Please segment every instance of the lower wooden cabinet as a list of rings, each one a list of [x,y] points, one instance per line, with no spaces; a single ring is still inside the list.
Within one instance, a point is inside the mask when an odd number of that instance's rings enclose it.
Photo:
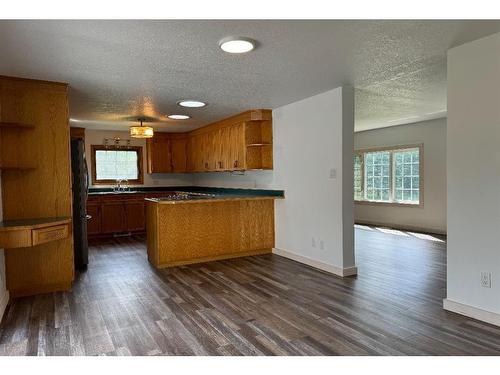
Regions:
[[[128,201],[124,203],[125,230],[130,232],[139,231],[145,231],[145,206],[144,201]]]
[[[111,195],[93,196],[89,197],[87,205],[87,214],[91,216],[87,223],[87,231],[89,237],[103,236],[131,232],[145,232],[145,211],[144,194],[109,194]]]
[[[101,206],[101,232],[104,234],[118,233],[126,231],[125,220],[125,208],[123,202],[104,202]]]
[[[87,232],[89,236],[97,235],[101,233],[101,221],[100,208],[100,204],[89,201],[87,205],[87,215],[91,216],[87,221]]]

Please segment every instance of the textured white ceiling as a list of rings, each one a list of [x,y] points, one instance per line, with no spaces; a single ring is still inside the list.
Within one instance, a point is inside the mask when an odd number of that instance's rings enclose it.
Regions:
[[[264,21],[202,21],[198,20],[134,21],[4,21],[0,23],[0,74],[68,82],[70,86],[70,114],[81,126],[98,129],[126,129],[134,117],[147,116],[155,120],[154,127],[159,130],[185,131],[251,108],[274,108],[343,85],[352,84],[356,89],[356,131],[417,121],[423,119],[443,116],[446,109],[446,51],[451,47],[500,31],[500,21],[464,21],[442,20],[420,21]],[[249,36],[259,42],[258,48],[251,53],[243,55],[227,55],[218,48],[218,40],[229,35]],[[174,104],[182,98],[192,98],[209,102],[208,107],[200,109],[182,109]],[[174,121],[164,118],[168,113],[188,113],[193,118],[186,121]]]

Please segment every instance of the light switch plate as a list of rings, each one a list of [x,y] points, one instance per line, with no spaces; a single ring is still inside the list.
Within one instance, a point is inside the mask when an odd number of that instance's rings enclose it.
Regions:
[[[337,170],[335,168],[331,168],[330,170],[329,177],[331,179],[336,179],[337,177]]]

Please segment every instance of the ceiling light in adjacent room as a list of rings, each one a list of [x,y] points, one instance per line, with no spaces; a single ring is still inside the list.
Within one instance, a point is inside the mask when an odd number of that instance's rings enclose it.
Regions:
[[[176,103],[179,105],[179,106],[193,108],[198,108],[205,107],[207,104],[203,102],[197,100],[185,99],[187,100],[182,100]]]
[[[172,115],[168,115],[167,117],[174,120],[185,120],[190,118],[191,117],[187,115],[177,114],[170,114]]]
[[[154,131],[152,127],[147,126],[143,126],[143,119],[138,119],[139,122],[140,120],[140,126],[134,126],[130,127],[130,136],[133,138],[152,138],[154,134]]]
[[[249,38],[243,37],[228,37],[220,40],[219,45],[222,50],[228,53],[237,54],[246,53],[252,51],[255,47],[255,41]]]

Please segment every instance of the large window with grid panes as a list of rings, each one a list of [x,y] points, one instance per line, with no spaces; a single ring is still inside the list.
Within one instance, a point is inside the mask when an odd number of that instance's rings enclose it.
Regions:
[[[422,179],[423,173],[422,163],[423,145],[403,146],[354,151],[354,200],[360,202],[405,204],[412,205],[422,205],[423,199]]]

